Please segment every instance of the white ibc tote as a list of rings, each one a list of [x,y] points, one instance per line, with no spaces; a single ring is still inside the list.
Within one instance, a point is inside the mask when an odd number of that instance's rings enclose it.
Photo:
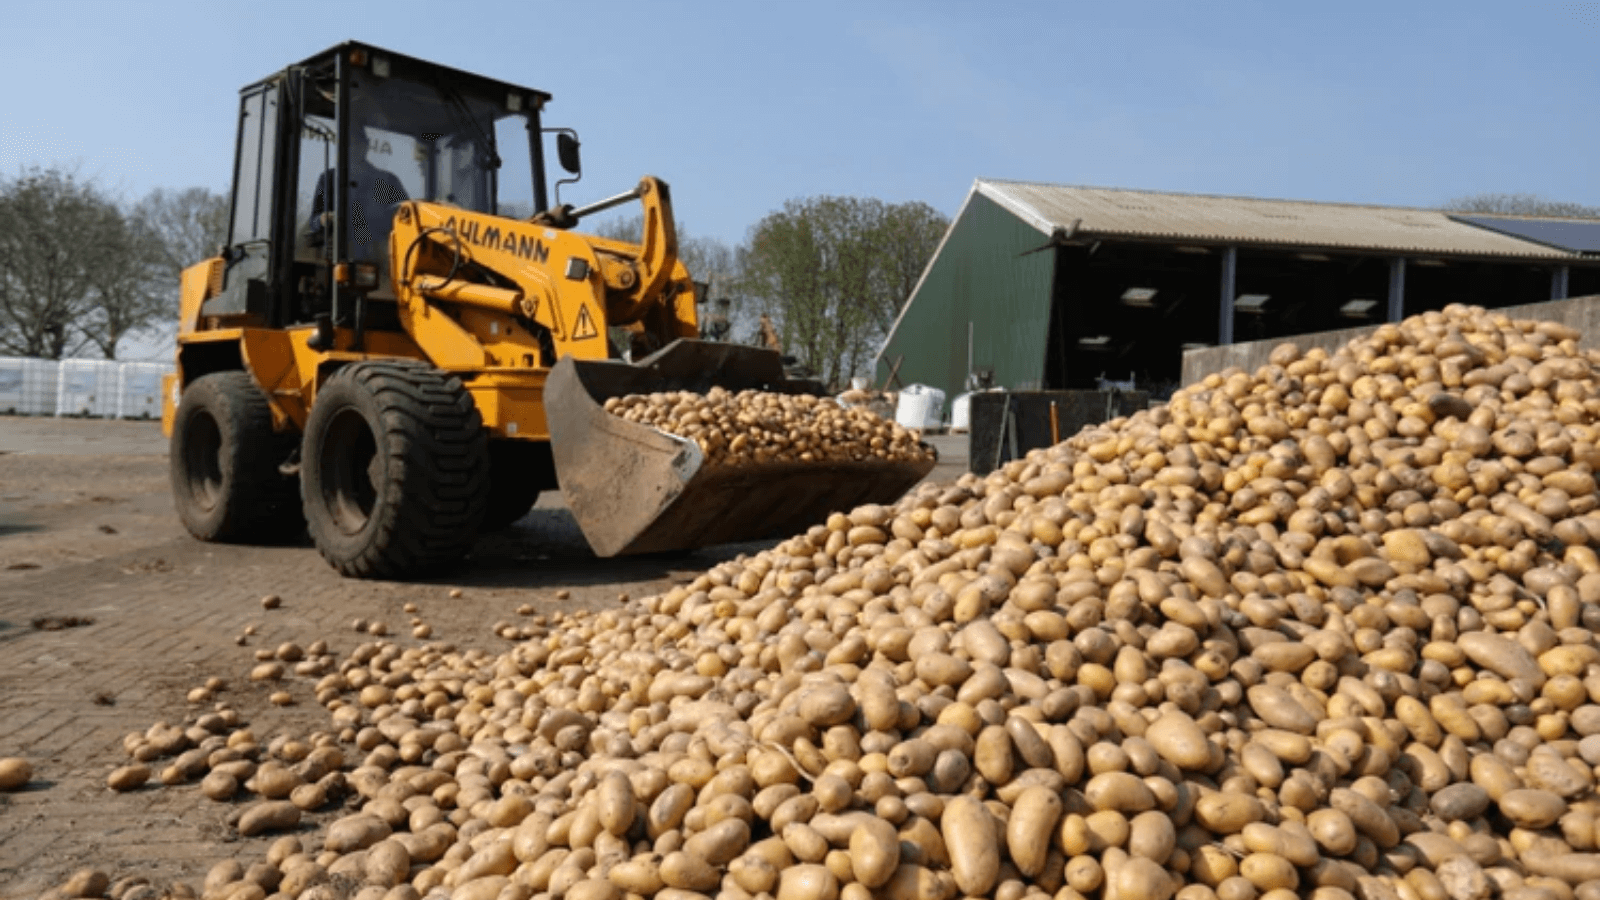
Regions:
[[[55,361],[29,358],[8,358],[0,358],[0,414],[33,415],[47,415],[55,412],[58,365]]]
[[[902,427],[926,430],[934,430],[943,426],[943,408],[945,396],[943,391],[926,385],[912,384],[900,392],[895,419]]]
[[[968,431],[970,427],[970,408],[972,393],[968,392],[956,396],[951,403],[951,421],[950,430],[957,433]]]
[[[169,363],[131,362],[120,364],[119,372],[115,416],[122,419],[137,418],[159,418],[162,411],[161,385],[163,377],[174,369]]]
[[[60,362],[56,398],[55,416],[69,416],[110,417],[116,414],[119,363],[107,360],[68,359]]]

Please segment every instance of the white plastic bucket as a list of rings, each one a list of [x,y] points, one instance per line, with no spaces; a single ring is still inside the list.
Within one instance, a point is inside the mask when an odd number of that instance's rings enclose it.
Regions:
[[[939,429],[943,424],[943,408],[945,396],[942,390],[924,385],[911,385],[900,392],[895,418],[902,427],[926,430]]]
[[[116,415],[119,366],[115,361],[70,359],[59,362],[59,379],[57,384],[55,416],[110,417]]]
[[[161,390],[163,377],[173,370],[173,365],[165,363],[134,362],[120,364],[115,416],[122,419],[141,418],[160,418],[162,410]]]

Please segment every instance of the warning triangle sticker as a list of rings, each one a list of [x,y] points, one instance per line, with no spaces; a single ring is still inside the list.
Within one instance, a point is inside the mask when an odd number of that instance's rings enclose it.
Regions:
[[[581,304],[579,313],[573,327],[572,340],[579,340],[591,339],[598,336],[598,330],[588,308],[587,304]]]

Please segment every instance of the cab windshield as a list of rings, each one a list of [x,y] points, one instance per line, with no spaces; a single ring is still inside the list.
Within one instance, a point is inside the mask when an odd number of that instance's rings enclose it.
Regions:
[[[389,287],[388,240],[396,210],[403,201],[418,200],[445,203],[476,212],[524,216],[533,213],[531,166],[527,116],[479,96],[466,95],[444,82],[438,84],[359,73],[350,82],[349,151],[341,255],[352,261],[377,263],[383,288]],[[328,151],[334,123],[330,119],[302,130],[304,156],[300,172],[300,201],[310,214],[301,218],[306,226],[301,252],[326,252],[324,224],[332,158]]]

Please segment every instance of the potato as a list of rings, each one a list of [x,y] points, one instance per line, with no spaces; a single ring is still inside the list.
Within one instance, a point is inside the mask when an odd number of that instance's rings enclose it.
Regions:
[[[394,833],[393,839],[399,842],[414,863],[430,863],[439,860],[449,849],[457,837],[456,829],[447,822],[438,822],[427,826],[419,831]]]
[[[335,853],[344,853],[367,848],[388,837],[392,832],[390,825],[378,816],[368,813],[358,813],[335,821],[329,825],[324,842],[324,848]]]
[[[12,791],[26,784],[32,779],[33,771],[31,763],[24,759],[15,757],[0,759],[0,791]]]
[[[411,861],[408,851],[401,843],[391,838],[379,842],[366,850],[364,871],[368,883],[389,887],[397,885],[406,879],[410,869]]]
[[[1228,793],[1207,793],[1197,801],[1194,812],[1196,822],[1219,835],[1235,834],[1240,832],[1247,823],[1264,819],[1264,811],[1259,801],[1252,796]]]
[[[1143,736],[1162,757],[1180,769],[1187,771],[1204,771],[1210,768],[1212,759],[1211,750],[1204,733],[1194,721],[1181,710],[1173,710],[1163,714],[1150,724]]]
[[[1567,805],[1559,795],[1545,790],[1523,788],[1507,791],[1497,799],[1498,808],[1512,823],[1521,828],[1538,829],[1551,825],[1567,811]]]
[[[1176,888],[1166,871],[1151,860],[1135,857],[1122,862],[1110,877],[1108,887],[1108,900],[1170,900]]]
[[[112,790],[120,792],[136,789],[146,783],[152,774],[149,767],[141,763],[136,763],[120,767],[112,771],[107,779],[107,786]]]
[[[200,787],[202,794],[208,798],[219,802],[230,800],[237,794],[239,787],[238,779],[230,773],[223,771],[212,771],[201,782]]]
[[[855,881],[869,888],[879,888],[888,882],[900,864],[901,846],[900,837],[891,824],[881,819],[872,817],[861,817],[855,824],[848,838],[848,846],[852,875]]]
[[[750,828],[746,822],[737,818],[725,819],[687,839],[684,844],[684,852],[714,867],[721,867],[744,852],[750,842]]]
[[[497,900],[510,884],[510,879],[504,875],[489,875],[458,882],[458,886],[450,892],[451,900]]]
[[[617,864],[611,867],[607,874],[611,882],[622,891],[647,896],[653,895],[664,887],[660,872],[660,859],[651,857],[637,857]]]
[[[1170,817],[1165,812],[1149,811],[1136,816],[1130,821],[1127,849],[1131,856],[1148,859],[1159,864],[1165,865],[1176,846],[1177,834]]]
[[[951,870],[958,886],[966,895],[982,895],[992,888],[998,878],[1000,865],[1000,843],[993,818],[982,804],[968,796],[957,796],[946,802],[940,822],[941,836],[951,860]]]
[[[787,868],[781,874],[777,894],[777,900],[839,900],[839,886],[837,877],[824,866],[809,864],[803,864]]]
[[[238,827],[239,835],[250,836],[288,829],[299,823],[302,814],[300,809],[287,801],[277,800],[270,800],[257,803],[247,808],[239,818]]]
[[[457,871],[458,881],[466,882],[485,877],[511,874],[518,866],[509,839],[496,839],[482,845],[464,861]]]
[[[103,871],[91,869],[83,869],[74,872],[61,887],[60,895],[66,897],[102,897],[111,885],[110,876]]]
[[[1006,844],[1011,858],[1022,875],[1031,877],[1039,875],[1043,870],[1050,847],[1050,838],[1063,811],[1063,805],[1058,793],[1048,788],[1036,785],[1025,789],[1015,802],[1006,824]]]
[[[636,804],[631,781],[621,771],[614,771],[605,776],[596,790],[597,811],[600,825],[610,834],[619,836],[625,834],[633,824]],[[527,817],[525,812],[517,821]]]
[[[693,891],[708,891],[720,882],[720,876],[716,869],[704,860],[682,851],[676,851],[665,856],[660,865],[659,872],[661,880],[670,887]]]
[[[1156,805],[1156,799],[1148,785],[1134,774],[1121,771],[1112,771],[1094,775],[1083,788],[1084,799],[1096,810],[1112,810],[1124,813],[1136,813],[1151,809]]]

